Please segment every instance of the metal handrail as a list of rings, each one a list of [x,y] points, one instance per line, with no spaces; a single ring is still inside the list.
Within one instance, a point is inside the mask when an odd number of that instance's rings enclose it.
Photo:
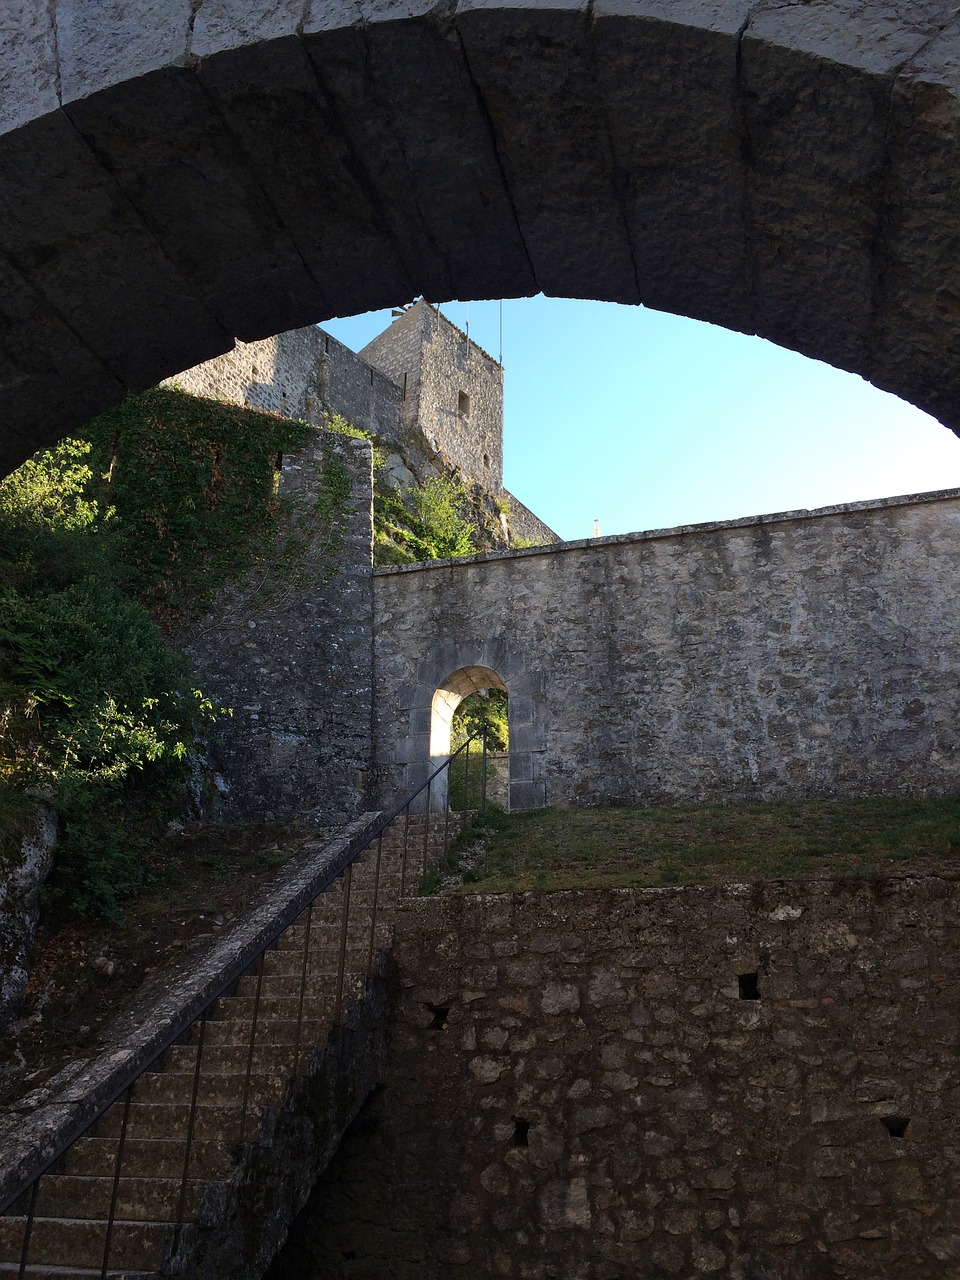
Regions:
[[[192,1102],[190,1109],[177,1227],[182,1229],[204,1042],[204,1029],[214,1003],[227,995],[240,978],[256,967],[257,982],[243,1095],[244,1100],[239,1141],[243,1143],[250,1078],[253,1070],[264,955],[307,912],[298,1011],[298,1034],[290,1078],[295,1078],[300,1068],[300,1032],[307,979],[313,905],[337,881],[344,877],[345,888],[337,971],[336,1013],[331,1025],[338,1025],[342,1012],[346,962],[349,898],[346,883],[359,856],[378,842],[366,977],[373,973],[380,893],[381,852],[384,833],[401,817],[406,818],[400,880],[402,896],[407,870],[409,821],[414,805],[426,791],[423,868],[425,876],[432,810],[431,791],[441,774],[448,773],[448,790],[443,802],[443,855],[449,847],[449,772],[454,761],[463,754],[468,783],[471,744],[482,741],[481,812],[486,808],[486,735],[476,734],[430,773],[425,781],[396,806],[375,819],[287,903],[267,931],[239,950],[234,959],[223,967],[213,992],[204,992],[202,1002],[191,998],[180,1016],[172,1019],[159,1041],[146,1044],[146,1055],[122,1066],[103,1088],[93,1108],[81,1106],[79,1119],[61,1134],[52,1153],[46,1144],[13,1189],[0,1197],[0,1215],[4,1215],[18,1202],[29,1196],[19,1268],[21,1277],[27,1268],[39,1182],[120,1098],[125,1098],[112,1183],[111,1206],[107,1217],[101,1276],[108,1274],[132,1090],[141,1077],[157,1065],[167,1051],[199,1024]]]

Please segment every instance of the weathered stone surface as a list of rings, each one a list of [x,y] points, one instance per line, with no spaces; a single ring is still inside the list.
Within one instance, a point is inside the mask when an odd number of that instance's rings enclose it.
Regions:
[[[55,30],[50,20],[49,8],[35,0],[11,0],[0,11],[0,43],[4,54],[0,68],[0,132],[9,132],[35,118],[56,110],[59,105],[58,86],[59,73]]]
[[[111,263],[112,232],[98,217],[103,183],[74,183],[70,200],[46,210],[51,162],[29,121],[65,111],[182,277],[195,286],[201,310],[149,338],[151,308],[129,308],[132,337],[154,348],[148,363],[167,375],[210,354],[206,307],[228,333],[250,339],[423,292],[436,298],[546,292],[637,301],[758,333],[854,371],[960,425],[956,183],[958,26],[949,0],[823,0],[803,5],[721,0],[562,0],[548,5],[517,0],[356,0],[244,0],[98,5],[61,1],[5,7],[1,126],[9,134],[2,172],[18,174],[23,220],[41,223],[51,259],[65,261],[85,236],[101,240],[74,306],[89,313],[84,330],[119,344],[104,360],[111,369],[134,359],[113,304],[124,292],[159,301],[167,286],[149,247]],[[33,434],[8,445],[13,460],[77,421],[71,407],[92,385],[66,362],[42,405],[27,381],[3,385],[3,424],[31,423]],[[19,348],[46,344],[39,316],[18,338]],[[31,310],[24,297],[10,298],[4,326]],[[105,383],[93,407],[103,409],[124,391]],[[28,296],[36,285],[29,270],[19,289]]]
[[[0,443],[0,466],[6,474],[38,448],[55,442],[61,432],[85,424],[103,405],[122,398],[124,386],[56,313],[31,282],[0,255],[0,384],[4,405],[4,425]],[[65,402],[64,379],[68,379],[72,388]]]
[[[385,1087],[369,1104],[315,1192],[268,1275],[286,1280],[375,1275],[381,1280],[449,1280],[453,1258],[470,1256],[465,1275],[509,1277],[786,1276],[807,1280],[843,1275],[848,1280],[941,1280],[960,1236],[956,1018],[947,1039],[932,1046],[924,1030],[929,1015],[955,1007],[960,967],[953,936],[958,894],[955,883],[922,876],[869,884],[820,882],[655,890],[619,890],[420,900],[400,909],[393,959],[392,1020]],[[570,984],[581,998],[561,1012],[545,1013],[505,966],[495,989],[478,998],[470,984],[472,948],[512,945],[542,991]],[[477,1072],[464,1037],[480,1042],[502,1023],[507,1001],[516,1027],[495,1058],[497,1071]],[[401,1023],[401,1015],[440,987],[450,993],[447,1027]],[[655,952],[654,973],[673,979],[654,997],[645,997],[634,956],[646,948]],[[598,1008],[590,997],[598,973],[614,974],[623,991],[618,1002]],[[647,1002],[660,1033],[637,1037],[633,1009],[638,996]],[[761,1000],[741,1001],[736,981],[744,966],[760,975]],[[550,940],[575,931],[585,955],[574,965]],[[884,1122],[894,1115],[910,1121],[902,1137],[892,1136]],[[906,973],[918,979],[908,1001],[900,998]],[[851,977],[865,984],[855,995],[843,994]],[[848,945],[851,921],[857,921],[856,946]]]
[[[401,242],[391,233],[380,199],[361,171],[360,160],[321,87],[303,42],[290,38],[205,59],[198,72],[202,85],[213,97],[238,140],[267,198],[293,239],[320,290],[326,315],[343,309],[342,297],[349,296],[351,310],[361,311],[389,305],[417,292],[415,269]]]
[[[63,102],[68,103],[149,73],[163,66],[180,64],[186,61],[191,22],[196,6],[189,0],[143,0],[134,4],[116,0],[107,7],[95,0],[58,0],[47,6],[48,20],[53,23],[58,55],[58,73]]]
[[[538,290],[560,296],[586,296],[632,303],[641,301],[635,262],[615,186],[615,166],[604,118],[604,102],[596,79],[584,5],[571,4],[542,13],[533,7],[502,8],[469,3],[458,6],[456,23],[470,69],[490,120]]]
[[[723,6],[652,4],[647,0],[598,0],[593,9],[592,41],[604,120],[619,180],[642,302],[655,309],[674,310],[749,332],[754,325],[750,248],[741,173],[741,108],[737,78],[741,28],[751,7],[747,2]],[[672,29],[666,39],[664,23]]]
[[[511,809],[547,804],[714,802],[892,793],[943,794],[960,787],[954,655],[960,642],[953,605],[960,524],[960,496],[950,492],[560,545],[556,547],[374,571],[375,598],[377,754],[383,799],[408,793],[426,770],[431,740],[424,714],[453,672],[481,665],[501,678],[509,690]]]
[[[73,331],[83,339],[124,386],[136,392],[154,384],[165,371],[166,352],[178,351],[185,361],[201,342],[210,357],[228,349],[233,339],[196,298],[193,287],[173,266],[133,207],[63,114],[53,113],[24,128],[30,137],[35,162],[28,173],[19,168],[10,135],[0,135],[0,247],[42,294]],[[91,309],[88,292],[90,279],[98,279],[103,306]]]
[[[386,22],[307,42],[318,76],[336,109],[340,125],[372,188],[381,193],[383,216],[401,250],[415,292],[431,298],[499,296],[505,293],[533,293],[538,290],[506,182],[498,143],[484,112],[478,108],[477,91],[457,31],[426,21]]]
[[[200,0],[192,24],[189,50],[195,57],[206,59],[219,52],[277,40],[298,34],[306,6],[303,0],[256,0],[255,4],[247,0]]]
[[[160,987],[133,1004],[111,1029],[102,1054],[91,1061],[79,1061],[0,1117],[0,1201],[4,1200],[46,1164],[58,1148],[79,1135],[116,1096],[126,1078],[153,1063],[161,1049],[189,1025],[232,978],[237,978],[274,935],[284,911],[296,915],[345,864],[381,815],[367,812],[326,842],[310,846],[292,866],[285,867],[251,910],[220,934],[207,949],[162,975]]]
[[[309,503],[320,488],[326,447],[347,475],[351,490],[334,529],[315,533],[292,582],[264,583],[257,571],[217,594],[210,614],[176,638],[175,645],[191,658],[198,681],[214,701],[233,710],[218,721],[211,735],[211,759],[225,783],[215,806],[218,816],[231,820],[263,820],[310,812],[320,824],[348,821],[363,806],[371,788],[372,758],[371,725],[373,688],[372,610],[372,459],[369,441],[321,436],[311,449],[285,456],[280,479],[280,494]]]
[[[100,158],[164,250],[226,331],[249,341],[315,320],[324,310],[323,296],[246,162],[238,142],[190,69],[170,66],[145,76],[143,101],[134,108],[121,86],[69,104],[65,109],[70,121]],[[297,316],[294,324],[283,323],[286,316]]]
[[[38,806],[32,830],[23,839],[18,855],[13,855],[3,869],[3,875],[0,879],[0,1029],[6,1027],[14,1015],[28,978],[27,958],[39,915],[38,894],[52,866],[54,845],[57,833],[56,814],[45,806]]]

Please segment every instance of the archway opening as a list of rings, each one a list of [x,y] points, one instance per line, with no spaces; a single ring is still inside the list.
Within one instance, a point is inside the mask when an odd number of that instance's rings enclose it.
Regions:
[[[498,805],[508,809],[509,749],[509,707],[507,686],[503,678],[491,668],[473,665],[459,668],[443,681],[434,694],[431,707],[430,752],[431,768],[436,768],[456,750],[463,746],[463,751],[451,771],[448,793],[446,777],[436,792],[437,802],[459,810],[475,808],[481,793],[482,769],[493,783]],[[475,737],[487,730],[500,749],[495,760],[490,758],[489,747],[486,763],[481,763],[483,753]]]

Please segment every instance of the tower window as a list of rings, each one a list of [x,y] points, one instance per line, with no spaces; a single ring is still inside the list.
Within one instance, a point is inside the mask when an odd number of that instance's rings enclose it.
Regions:
[[[461,390],[458,395],[458,408],[460,416],[464,418],[469,418],[470,414],[470,396]]]

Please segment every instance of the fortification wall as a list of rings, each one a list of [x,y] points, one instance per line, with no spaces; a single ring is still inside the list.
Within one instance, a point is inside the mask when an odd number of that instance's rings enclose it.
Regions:
[[[362,357],[389,375],[404,391],[404,421],[408,427],[418,426],[429,446],[464,475],[495,495],[502,491],[503,465],[503,368],[429,304],[420,300],[360,352]]]
[[[804,1280],[939,1280],[956,1272],[960,1231],[960,1134],[957,1104],[960,892],[954,882],[930,877],[857,884],[823,881],[424,899],[402,906],[397,919],[386,1083],[350,1131],[269,1275],[291,1280],[375,1275],[383,1280],[448,1280],[455,1276],[571,1280],[712,1276]],[[760,998],[744,998],[740,979],[752,978]]]
[[[951,492],[885,501],[494,554],[468,560],[375,570],[378,759],[384,798],[422,779],[429,756],[430,707],[434,691],[458,668],[480,664],[501,674],[510,691],[511,805],[724,801],[907,792],[936,793],[960,789],[960,622],[955,605],[960,588],[960,494]]]
[[[555,543],[560,541],[555,532],[512,494],[505,490],[503,492],[509,506],[508,519],[512,539],[538,545]]]
[[[316,326],[288,332],[250,344],[238,341],[235,348],[224,355],[178,374],[170,383],[175,383],[192,394],[214,398],[317,424],[321,423],[325,411],[338,413],[349,422],[390,442],[402,439],[401,391],[392,381],[331,335]]]
[[[224,819],[263,820],[314,810],[320,822],[350,821],[366,804],[372,768],[372,462],[369,442],[324,434],[311,450],[284,457],[280,493],[310,497],[316,490],[326,444],[347,472],[352,490],[334,538],[310,545],[294,576],[263,584],[255,572],[237,586],[220,590],[212,613],[178,639],[178,647],[191,657],[199,686],[216,702],[233,710],[215,723],[211,753],[224,781],[215,811]]]

